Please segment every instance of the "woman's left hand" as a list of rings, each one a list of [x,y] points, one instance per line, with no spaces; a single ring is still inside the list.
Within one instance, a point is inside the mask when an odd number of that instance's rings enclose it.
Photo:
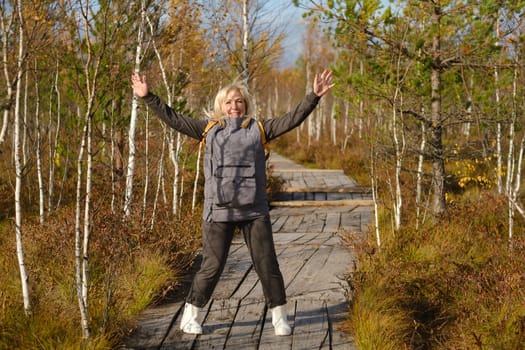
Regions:
[[[322,75],[316,74],[315,76],[313,86],[313,91],[316,95],[320,97],[326,94],[334,85],[336,84],[332,83],[333,75],[332,71],[326,69],[320,74]]]

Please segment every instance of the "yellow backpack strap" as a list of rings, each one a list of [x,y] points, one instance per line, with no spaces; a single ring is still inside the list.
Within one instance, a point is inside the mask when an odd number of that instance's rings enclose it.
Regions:
[[[268,159],[270,154],[270,151],[266,136],[263,126],[262,122],[260,120],[256,119],[256,122],[259,128],[262,142],[265,150],[265,155],[266,159]]]
[[[202,134],[202,138],[201,143],[202,141],[203,147],[206,143],[206,137],[210,129],[218,123],[218,121],[213,119],[209,121],[204,130]]]
[[[266,135],[263,126],[262,122],[259,120],[255,120],[258,126],[260,132],[262,144],[263,144],[265,151],[265,156],[267,160],[270,154],[270,150],[267,141]],[[218,123],[218,121],[213,119],[208,122],[202,134],[202,140],[201,142],[204,147],[206,143],[206,137],[210,129]]]

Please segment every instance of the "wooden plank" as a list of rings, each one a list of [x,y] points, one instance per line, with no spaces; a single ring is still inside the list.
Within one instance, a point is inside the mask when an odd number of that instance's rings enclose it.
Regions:
[[[341,214],[336,212],[328,212],[325,220],[325,224],[323,228],[323,232],[337,232],[340,230]]]
[[[239,300],[231,299],[221,299],[223,300],[214,299],[212,303],[203,325],[203,334],[197,337],[195,340],[192,350],[197,350],[220,349],[224,348],[225,344],[239,306]]]
[[[261,335],[260,342],[258,350],[272,350],[291,349],[293,340],[293,334],[295,326],[295,309],[296,305],[295,301],[291,301],[293,302],[288,302],[285,306],[288,316],[288,321],[292,329],[292,336],[276,336],[274,330],[271,320],[271,311],[267,309],[264,325],[263,331]]]
[[[348,267],[350,260],[347,255],[337,253],[343,249],[336,247],[323,246],[318,248],[315,254],[311,256],[309,260],[305,262],[302,269],[298,272],[293,282],[287,290],[289,294],[294,296],[313,299],[335,300],[342,301],[346,300],[341,278]],[[331,255],[341,258],[341,262],[330,258]]]
[[[188,350],[192,349],[196,340],[197,335],[189,334],[184,333],[180,328],[180,323],[183,313],[181,308],[181,312],[176,315],[176,320],[172,327],[168,333],[163,343],[156,349],[162,350],[177,349],[184,350]],[[212,302],[209,302],[199,313],[197,320],[201,324],[205,323],[205,319]]]
[[[326,206],[330,207],[335,206],[373,206],[374,202],[371,200],[342,200],[330,201],[273,201],[269,204],[274,207],[281,206],[303,207],[310,206]]]
[[[263,299],[264,297],[261,286],[259,282],[259,278],[254,268],[252,267],[246,276],[241,282],[238,287],[231,296],[233,298],[240,299],[244,299],[253,292],[256,296],[251,297],[255,299],[259,298]]]
[[[361,227],[362,227],[361,222],[361,214],[359,213],[353,213],[351,214],[342,216],[341,225],[342,229],[348,232],[362,232]]]
[[[302,221],[304,217],[304,215],[289,215],[287,219],[281,230],[281,232],[297,232],[297,228],[300,224]]]
[[[144,310],[137,321],[135,329],[129,337],[124,341],[124,349],[155,349],[159,348],[170,330],[174,325],[175,319],[178,314],[182,312],[183,302],[174,303],[154,306]]]
[[[285,215],[280,216],[276,215],[275,216],[277,218],[273,224],[272,225],[272,230],[273,232],[277,232],[281,230],[283,226],[287,219],[287,216]],[[272,213],[273,214],[273,210]],[[273,216],[275,215],[271,215]]]
[[[344,171],[340,169],[322,169],[300,168],[276,168],[273,170],[273,174],[277,175],[280,173],[292,172],[296,174],[299,173],[337,173],[344,174]]]
[[[258,349],[262,328],[264,324],[265,312],[265,304],[261,301],[251,301],[243,300],[240,305],[233,324],[226,340],[225,349],[239,350]]]
[[[300,239],[306,234],[304,233],[276,233],[278,234],[274,234],[273,239],[274,237],[274,244],[277,245],[285,244],[289,244],[293,243],[299,239]]]
[[[305,213],[304,219],[301,223],[297,228],[297,231],[301,232],[314,233],[322,232],[326,215],[327,214],[322,212],[320,213]]]
[[[297,300],[297,304],[295,318],[295,324],[293,336],[292,350],[319,349],[323,348],[328,344],[329,346],[329,332],[328,315],[327,315],[325,302],[321,300]]]
[[[339,303],[333,303],[327,304],[327,309],[329,321],[330,331],[330,349],[335,350],[357,350],[357,346],[355,344],[352,336],[346,331],[342,330],[343,324],[348,316],[348,306],[346,302]]]
[[[327,257],[323,256],[324,250],[319,248],[316,248],[313,254],[308,257],[308,259],[305,259],[304,263],[301,268],[294,277],[292,282],[287,289],[287,292],[295,297],[298,296],[308,295],[313,293],[317,293],[319,288],[324,288],[326,284],[320,285],[311,285],[311,277],[315,272],[315,270],[323,269],[325,262]]]
[[[339,184],[338,185],[330,186],[324,185],[326,186],[306,187],[308,186],[301,187],[297,187],[287,186],[281,189],[281,192],[288,193],[294,193],[315,192],[338,193],[356,193],[360,194],[364,193],[366,194],[371,192],[371,189],[355,186],[350,187]]]
[[[315,247],[309,246],[294,245],[286,248],[278,257],[280,269],[283,276],[284,281],[287,292],[287,297],[292,297],[294,296],[289,294],[288,289],[293,282],[297,274],[302,268],[307,260],[315,253],[316,249]]]

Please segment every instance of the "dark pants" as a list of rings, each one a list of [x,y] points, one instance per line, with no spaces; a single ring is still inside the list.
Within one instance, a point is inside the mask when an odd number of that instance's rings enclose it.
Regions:
[[[189,303],[198,307],[204,307],[209,300],[218,282],[225,265],[233,237],[236,226],[241,230],[251,256],[252,261],[261,283],[268,307],[272,308],[278,306],[286,304],[286,298],[283,278],[279,268],[273,240],[271,223],[269,217],[263,217],[252,220],[241,222],[216,222],[210,223],[203,220],[202,231],[203,246],[202,251],[203,260],[200,268],[195,276],[189,293],[186,300]]]

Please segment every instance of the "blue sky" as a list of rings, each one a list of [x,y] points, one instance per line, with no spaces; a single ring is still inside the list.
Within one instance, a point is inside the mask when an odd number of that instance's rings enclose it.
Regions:
[[[283,26],[286,36],[283,44],[285,53],[281,60],[280,66],[285,67],[292,66],[302,52],[303,38],[304,29],[305,31],[304,21],[302,17],[303,10],[294,6],[290,0],[269,0],[269,4],[275,4],[274,6],[279,9],[279,13],[278,24]],[[286,3],[290,4],[283,9]]]
[[[286,37],[283,44],[285,53],[280,63],[280,67],[288,67],[293,65],[302,52],[303,40],[303,34],[305,29],[304,20],[302,17],[303,9],[293,6],[293,5],[291,0],[270,0],[267,2],[270,8],[275,7],[279,13],[279,19],[284,26],[286,35]],[[384,8],[392,4],[390,0],[381,0],[382,4]],[[281,10],[284,6],[285,10]]]

